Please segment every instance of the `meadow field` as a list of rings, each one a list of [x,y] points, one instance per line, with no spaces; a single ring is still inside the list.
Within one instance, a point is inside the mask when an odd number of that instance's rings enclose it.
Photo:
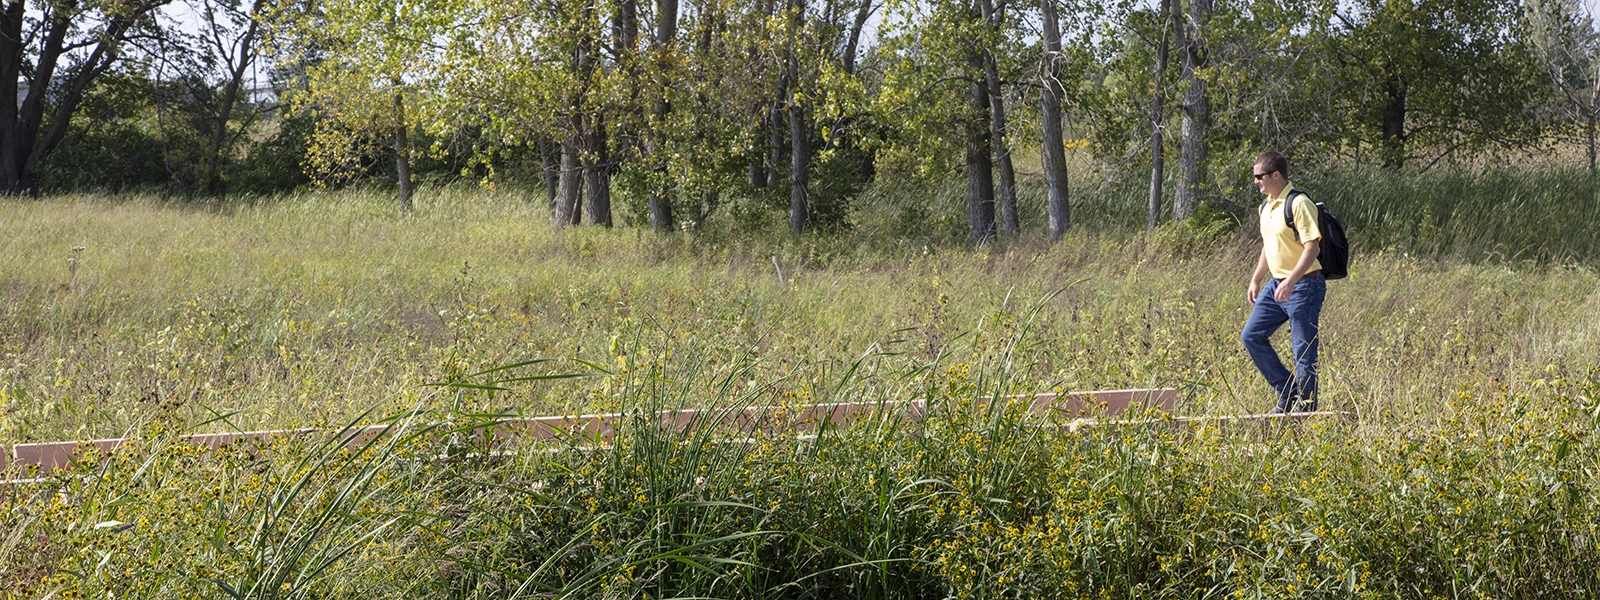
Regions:
[[[1591,597],[1600,593],[1600,234],[1593,181],[1500,174],[1402,179],[1346,172],[1306,185],[1350,222],[1358,252],[1351,278],[1331,283],[1323,317],[1322,408],[1353,415],[1266,431],[1114,425],[1071,434],[1015,407],[977,401],[1011,394],[1138,387],[1178,387],[1177,416],[1264,413],[1274,400],[1240,346],[1245,284],[1259,245],[1253,229],[1222,210],[1144,233],[1137,187],[1102,186],[1074,197],[1077,228],[1057,245],[1035,236],[973,248],[962,245],[957,192],[879,187],[848,229],[792,238],[780,223],[736,222],[738,206],[698,230],[663,237],[637,228],[552,230],[546,205],[520,192],[448,187],[422,190],[414,213],[401,214],[380,189],[198,204],[138,195],[0,199],[0,444],[134,435],[135,447],[30,484],[0,487],[0,597],[902,598]],[[467,433],[501,416],[914,398],[937,407],[920,427],[865,426],[804,441],[779,433],[740,442],[634,424],[611,443],[484,448]],[[321,437],[283,441],[266,453],[195,450],[175,441],[184,433],[385,422],[406,430],[351,451]],[[503,391],[468,387],[511,376]]]

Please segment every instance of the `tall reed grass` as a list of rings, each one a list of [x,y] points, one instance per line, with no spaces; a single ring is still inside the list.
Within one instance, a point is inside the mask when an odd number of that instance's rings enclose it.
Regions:
[[[1345,169],[1319,173],[1305,182],[1309,193],[1335,210],[1349,225],[1355,243],[1367,253],[1402,252],[1423,257],[1477,263],[1498,264],[1522,262],[1595,264],[1600,258],[1600,228],[1594,225],[1594,216],[1600,208],[1600,179],[1584,168],[1552,167],[1531,170],[1507,167],[1475,172],[1448,170],[1418,174],[1401,172]]]

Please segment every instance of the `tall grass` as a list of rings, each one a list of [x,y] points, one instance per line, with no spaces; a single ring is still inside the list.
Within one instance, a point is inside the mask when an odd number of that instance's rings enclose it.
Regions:
[[[174,447],[153,450],[142,463],[126,452],[101,468],[92,462],[37,486],[7,488],[4,574],[15,597],[60,593],[93,597],[339,597],[568,598],[623,597],[807,598],[1178,597],[1541,597],[1553,589],[1581,597],[1594,593],[1600,557],[1596,549],[1600,374],[1555,374],[1530,393],[1455,394],[1428,423],[1387,415],[1252,433],[1208,427],[1108,426],[1077,435],[1006,404],[973,401],[1021,389],[1015,366],[1027,360],[1028,335],[1019,329],[992,361],[948,365],[936,356],[906,370],[883,369],[892,356],[873,354],[822,380],[841,398],[930,399],[930,418],[915,426],[877,421],[803,440],[783,430],[733,434],[662,426],[648,410],[679,406],[685,398],[726,408],[791,401],[770,385],[745,386],[758,358],[685,351],[680,360],[608,375],[612,392],[641,407],[616,438],[439,452],[456,435],[483,427],[482,415],[444,413],[420,418],[442,425],[349,452],[316,440],[284,440],[257,461],[241,453],[217,455]]]
[[[971,249],[918,218],[895,224],[893,202],[837,236],[792,238],[720,226],[664,238],[629,229],[549,231],[541,205],[510,194],[448,188],[422,193],[416,215],[400,216],[380,193],[348,192],[201,209],[144,199],[83,197],[0,203],[0,234],[12,241],[0,264],[0,443],[139,433],[139,446],[30,486],[0,487],[0,594],[10,597],[734,597],[1531,597],[1552,589],[1592,596],[1600,560],[1595,550],[1600,279],[1581,255],[1583,230],[1565,231],[1541,253],[1482,255],[1468,234],[1505,241],[1521,235],[1447,219],[1433,236],[1404,237],[1376,208],[1376,185],[1351,175],[1347,188],[1310,178],[1305,185],[1374,241],[1393,234],[1393,248],[1367,242],[1350,279],[1333,283],[1324,317],[1323,404],[1355,418],[1260,436],[1213,429],[1106,427],[1076,436],[992,399],[1012,393],[1142,386],[1178,386],[1181,415],[1258,413],[1273,399],[1235,340],[1248,309],[1241,294],[1256,250],[1246,233],[1182,225],[1143,235],[1135,224],[1095,226],[1094,212],[1143,214],[1086,191],[1078,229],[1057,246],[1032,238]],[[659,426],[654,409],[929,398],[933,415],[915,427],[883,420],[802,440],[787,430],[737,436]],[[412,432],[348,452],[325,438],[284,440],[262,452],[197,450],[175,442],[178,431],[366,423],[372,414],[411,414]],[[532,447],[494,444],[477,434],[501,415],[610,412],[636,415],[619,437]],[[918,192],[879,190],[909,205]],[[487,372],[536,357],[561,359]]]
[[[1525,261],[1548,263],[1580,262],[1592,265],[1600,258],[1600,228],[1594,227],[1594,216],[1600,208],[1600,180],[1584,168],[1556,167],[1528,170],[1507,167],[1475,172],[1445,170],[1420,174],[1346,169],[1319,173],[1304,184],[1315,199],[1326,203],[1347,222],[1360,249],[1368,253],[1403,252],[1425,257],[1494,264]]]
[[[1558,165],[1540,168],[1505,166],[1481,168],[1443,168],[1420,172],[1336,165],[1295,174],[1292,182],[1343,220],[1358,254],[1403,253],[1428,259],[1483,264],[1534,262],[1543,264],[1580,263],[1594,265],[1600,260],[1600,228],[1593,226],[1594,214],[1600,210],[1600,180],[1584,168]],[[890,179],[879,183],[860,202],[859,225],[866,229],[855,242],[877,246],[897,242],[957,244],[967,238],[965,188],[960,181],[935,184]],[[1148,183],[1146,179],[1087,171],[1075,174],[1071,195],[1074,225],[1102,235],[1133,237],[1146,228]],[[1189,224],[1210,230],[1219,220],[1254,235],[1260,195],[1242,173],[1218,174],[1220,184],[1202,203],[1199,218]],[[1036,174],[1020,179],[1019,208],[1026,228],[1039,233],[1046,227],[1042,180]],[[1176,182],[1167,182],[1169,196]]]
[[[407,409],[420,385],[539,355],[645,367],[687,353],[762,356],[751,377],[800,398],[815,398],[826,388],[819,377],[846,366],[873,345],[896,339],[889,369],[905,369],[932,355],[975,365],[997,355],[1030,300],[1075,281],[1040,310],[1030,342],[1039,354],[1018,377],[1038,390],[1173,385],[1184,388],[1183,413],[1202,414],[1258,411],[1269,395],[1234,340],[1248,308],[1241,296],[1254,248],[1247,235],[1208,241],[1177,226],[1146,236],[1080,230],[1054,247],[1027,241],[975,250],[939,246],[861,249],[842,238],[730,238],[711,232],[662,239],[628,230],[552,232],[541,223],[543,209],[510,196],[445,189],[426,195],[416,217],[398,217],[378,194],[308,196],[214,212],[150,202],[86,198],[7,204],[1,225],[14,250],[0,258],[0,355],[0,443],[113,436],[150,419],[181,429],[228,413],[231,428],[337,426],[385,397],[390,412]],[[1331,286],[1325,338],[1326,392],[1335,409],[1429,413],[1456,388],[1528,384],[1548,366],[1587,365],[1600,332],[1594,271],[1580,265],[1435,262],[1411,254],[1359,255],[1352,278]],[[631,408],[601,380],[573,380],[546,387],[523,384],[508,395],[464,397],[464,411],[543,414]],[[648,341],[632,354],[622,342],[637,334]],[[780,286],[773,260],[786,272]]]

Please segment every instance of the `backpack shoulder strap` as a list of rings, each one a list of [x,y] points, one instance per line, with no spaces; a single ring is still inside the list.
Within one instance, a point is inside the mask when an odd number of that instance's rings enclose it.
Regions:
[[[1286,225],[1294,234],[1296,239],[1299,240],[1299,235],[1294,223],[1293,206],[1296,195],[1305,197],[1305,193],[1297,189],[1290,189],[1285,197],[1284,210],[1284,216]]]

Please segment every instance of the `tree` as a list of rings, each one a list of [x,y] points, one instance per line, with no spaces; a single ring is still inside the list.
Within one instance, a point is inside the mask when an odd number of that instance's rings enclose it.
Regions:
[[[1300,165],[1325,163],[1358,147],[1349,141],[1347,120],[1338,107],[1352,91],[1331,57],[1335,34],[1330,28],[1328,6],[1323,0],[1255,0],[1241,5],[1229,5],[1213,14],[1209,29],[1212,49],[1208,57],[1208,90],[1213,92],[1208,133],[1208,161],[1215,167],[1226,165],[1225,171],[1241,178],[1260,152],[1267,149],[1282,151]]]
[[[965,177],[969,240],[976,245],[988,241],[996,234],[993,169],[994,145],[992,113],[984,53],[990,32],[977,5],[957,0],[930,2],[899,0],[888,3],[889,11],[883,29],[883,53],[888,57],[882,88],[876,101],[879,117],[901,132],[886,150],[886,154],[905,156],[925,173],[953,170],[958,157]]]
[[[791,233],[799,234],[806,229],[809,205],[807,186],[812,155],[810,109],[803,95],[795,94],[787,103],[790,143],[790,183],[789,226]],[[786,13],[786,41],[784,49],[785,79],[789,86],[797,87],[801,82],[802,29],[806,23],[807,0],[791,0]]]
[[[982,52],[986,91],[988,95],[991,137],[999,176],[1000,204],[1003,227],[1006,236],[1016,237],[1021,230],[1017,207],[1016,179],[1008,141],[1008,128],[1004,95],[995,49],[1004,38],[1005,4],[1001,4],[997,7],[993,0],[976,0],[986,29]]]
[[[76,111],[94,81],[120,62],[129,39],[147,33],[153,26],[151,13],[171,0],[91,0],[87,1],[39,3],[40,14],[29,15],[25,2],[8,2],[0,22],[0,97],[22,100],[0,102],[0,194],[35,194],[39,166],[60,144]]]
[[[287,51],[285,59],[307,65],[305,87],[290,95],[291,110],[309,110],[318,117],[308,158],[308,168],[324,183],[342,180],[363,169],[358,160],[389,142],[395,166],[398,205],[407,212],[412,209],[412,129],[429,120],[429,106],[421,102],[437,78],[445,48],[434,42],[459,14],[447,0],[327,0],[304,11],[287,6],[274,14],[274,20],[285,24],[276,43]]]
[[[658,74],[672,71],[678,24],[678,0],[657,0],[656,31],[652,53]],[[658,232],[672,232],[675,228],[671,199],[671,189],[661,182],[661,187],[650,192],[648,198],[649,217],[652,229]],[[657,103],[655,110],[656,118],[652,124],[658,131],[651,140],[659,140],[659,130],[669,118],[672,107],[664,92]],[[669,77],[663,77],[659,85],[664,87]],[[656,170],[664,175],[666,167],[662,165]]]
[[[245,90],[246,78],[257,62],[263,22],[268,8],[268,0],[249,0],[249,5],[240,0],[199,0],[194,12],[201,16],[199,39],[207,51],[209,68],[222,73],[220,96],[210,110],[212,122],[209,140],[200,178],[202,194],[215,196],[221,190],[223,167],[233,148],[264,111],[247,102],[250,90]],[[246,116],[241,123],[231,127],[236,111],[242,110]]]
[[[159,18],[154,29],[130,41],[124,53],[129,64],[139,66],[126,72],[147,79],[149,97],[155,104],[155,133],[169,176],[168,183],[186,192],[214,196],[223,191],[225,174],[238,157],[240,142],[257,129],[264,115],[278,108],[270,95],[261,94],[260,82],[254,76],[261,45],[267,0],[187,0],[190,18]]]
[[[1212,0],[1188,0],[1188,10],[1183,26],[1179,28],[1183,77],[1186,87],[1182,99],[1182,122],[1178,174],[1178,186],[1173,203],[1173,221],[1182,220],[1193,214],[1203,190],[1209,120],[1211,107],[1201,72],[1206,66],[1208,49],[1206,36],[1212,13]]]
[[[581,224],[580,197],[586,174],[592,168],[586,168],[584,156],[586,150],[592,153],[591,129],[599,129],[597,116],[589,105],[595,91],[597,66],[599,18],[594,4],[587,2],[557,3],[549,6],[551,29],[559,33],[553,37],[561,49],[560,56],[567,67],[563,105],[557,118],[561,131],[561,169],[553,221],[557,228]],[[591,196],[605,192],[591,189]]]
[[[1041,76],[1043,92],[1041,96],[1041,156],[1045,178],[1050,234],[1053,240],[1059,240],[1071,226],[1071,214],[1062,127],[1062,102],[1064,91],[1061,81],[1061,29],[1057,13],[1056,0],[1041,0],[1043,56],[1041,63]]]
[[[863,28],[878,5],[871,0],[790,0],[781,14],[778,51],[783,67],[778,79],[783,116],[787,118],[789,199],[788,210],[790,232],[797,234],[815,227],[818,213],[836,223],[838,181],[823,181],[813,184],[819,170],[852,160],[856,145],[852,132],[865,111],[865,100],[858,67]]]
[[[571,3],[546,0],[461,0],[449,17],[438,39],[442,48],[436,95],[428,133],[437,140],[458,137],[465,131],[480,131],[486,147],[476,149],[493,177],[493,157],[526,152],[537,154],[552,222],[557,229],[582,223],[586,212],[591,223],[607,227],[613,226],[612,179],[622,159],[640,154],[641,131],[648,130],[641,109],[648,86],[631,81],[657,76],[639,57],[640,14],[637,1]]]
[[[1529,47],[1519,4],[1511,0],[1358,0],[1333,11],[1337,32],[1332,40],[1334,56],[1341,64],[1350,100],[1341,111],[1352,119],[1361,141],[1376,137],[1384,167],[1399,168],[1423,151],[1432,154],[1434,163],[1454,155],[1464,148],[1514,148],[1536,143],[1542,132],[1535,114],[1543,77]]]
[[[1575,0],[1527,0],[1524,6],[1529,28],[1529,39],[1558,96],[1569,125],[1579,128],[1586,143],[1589,169],[1592,173],[1597,171],[1596,129],[1600,111],[1600,35],[1595,30],[1593,19],[1584,4]]]
[[[975,244],[985,243],[995,235],[995,210],[993,172],[993,164],[991,160],[991,117],[986,80],[982,74],[984,65],[981,52],[975,47],[966,49],[969,70],[968,80],[970,111],[963,123],[965,132],[967,191],[969,216],[970,240]]]
[[[1150,126],[1151,130],[1149,145],[1151,157],[1150,184],[1149,188],[1147,228],[1153,230],[1159,225],[1162,206],[1165,156],[1163,126],[1166,116],[1164,105],[1164,87],[1168,58],[1169,41],[1167,33],[1182,25],[1181,15],[1174,9],[1180,3],[1176,0],[1161,0],[1156,21],[1163,24],[1157,47],[1156,59],[1152,81]],[[1173,26],[1167,26],[1169,13]]]

